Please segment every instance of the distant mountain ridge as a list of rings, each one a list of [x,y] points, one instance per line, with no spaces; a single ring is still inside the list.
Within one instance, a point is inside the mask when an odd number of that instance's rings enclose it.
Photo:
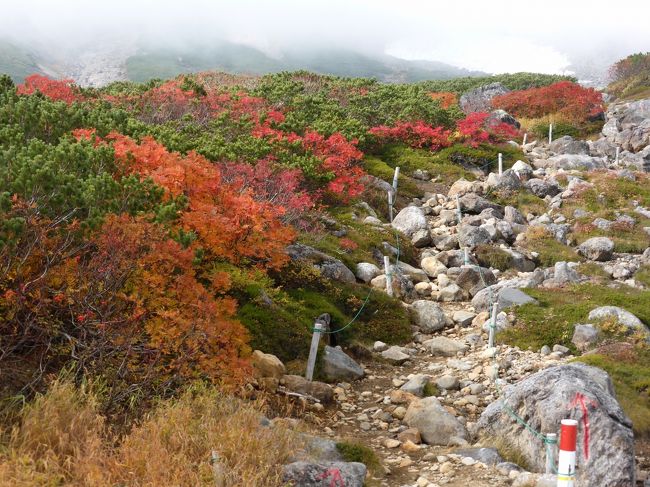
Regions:
[[[370,77],[385,82],[408,82],[452,78],[464,76],[483,76],[487,73],[468,70],[441,62],[425,61],[410,61],[387,55],[371,55],[343,49],[297,50],[285,52],[279,57],[272,57],[260,50],[241,44],[222,42],[208,46],[200,45],[172,48],[125,45],[103,45],[81,50],[73,55],[50,54],[38,49],[0,40],[0,72],[9,74],[15,81],[20,82],[28,75],[35,72],[52,76],[71,78],[83,86],[101,86],[114,81],[127,80],[142,82],[154,78],[169,78],[184,73],[215,70],[236,74],[260,74],[304,69],[318,73],[349,77]]]

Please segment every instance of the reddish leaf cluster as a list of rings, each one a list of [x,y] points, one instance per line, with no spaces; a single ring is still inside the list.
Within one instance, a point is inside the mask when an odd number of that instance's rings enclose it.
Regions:
[[[414,122],[397,122],[393,127],[383,126],[384,125],[371,128],[369,133],[375,136],[381,143],[390,142],[400,142],[408,145],[412,147],[425,148],[425,147],[435,151],[451,145],[451,132],[441,127],[432,127],[422,121]]]
[[[439,100],[441,108],[447,109],[454,105],[458,104],[458,99],[455,93],[451,92],[433,92],[428,95],[435,100]]]
[[[581,122],[597,115],[603,111],[602,94],[592,88],[586,88],[569,81],[562,81],[544,87],[515,91],[495,97],[492,101],[493,107],[503,109],[518,117],[536,118],[551,114],[557,114],[571,121]]]
[[[466,144],[475,147],[483,143],[501,143],[517,136],[517,131],[513,126],[490,117],[490,114],[485,112],[475,112],[468,115],[463,119],[457,122],[457,128],[459,139]]]
[[[18,94],[25,95],[29,95],[39,91],[45,96],[57,101],[63,101],[70,104],[76,101],[82,101],[84,97],[79,94],[74,85],[74,81],[70,79],[54,80],[42,75],[37,74],[33,74],[25,78],[24,83],[17,86],[16,90]]]

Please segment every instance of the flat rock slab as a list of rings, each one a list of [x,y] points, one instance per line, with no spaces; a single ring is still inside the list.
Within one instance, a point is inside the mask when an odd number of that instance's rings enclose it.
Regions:
[[[301,461],[283,466],[283,481],[294,487],[325,487],[343,485],[346,487],[363,487],[367,470],[366,466],[362,463],[356,462],[328,462],[312,463]]]

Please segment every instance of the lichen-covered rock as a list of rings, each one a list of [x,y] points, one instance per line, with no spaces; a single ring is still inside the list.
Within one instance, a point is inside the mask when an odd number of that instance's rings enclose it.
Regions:
[[[544,472],[546,445],[502,410],[504,404],[521,416],[534,429],[543,433],[559,432],[561,420],[569,417],[582,422],[583,414],[579,404],[571,406],[580,393],[592,406],[588,406],[590,427],[589,446],[589,459],[585,458],[583,447],[577,448],[577,464],[581,466],[577,473],[577,485],[608,487],[626,487],[635,485],[634,437],[631,423],[616,400],[610,378],[605,372],[597,368],[578,363],[572,363],[549,368],[528,377],[513,385],[506,387],[502,397],[488,406],[481,416],[476,428],[480,436],[507,444],[524,457],[527,463],[534,471]],[[585,440],[584,428],[578,427],[578,445],[583,445]]]
[[[347,487],[363,487],[367,471],[366,467],[363,463],[355,462],[323,462],[315,463],[300,461],[283,466],[283,482],[296,487],[322,487],[341,484]]]
[[[394,218],[391,224],[396,229],[400,231],[409,237],[412,237],[417,231],[427,229],[427,224],[424,212],[420,207],[410,206],[401,210]]]
[[[597,261],[606,261],[611,260],[614,248],[614,243],[611,239],[604,237],[594,237],[587,240],[577,247],[577,252],[590,260]]]
[[[343,352],[340,347],[335,347],[325,346],[323,358],[323,372],[326,377],[331,380],[355,380],[364,377],[364,371],[353,359]]]
[[[492,109],[491,104],[491,100],[496,96],[502,95],[510,91],[505,86],[498,82],[496,82],[481,86],[462,95],[459,101],[461,108],[465,114],[476,112],[488,112]]]
[[[425,300],[417,300],[412,303],[410,308],[414,317],[414,321],[424,332],[428,333],[440,330],[445,327],[447,322],[446,317],[442,309],[438,305],[431,301]]]

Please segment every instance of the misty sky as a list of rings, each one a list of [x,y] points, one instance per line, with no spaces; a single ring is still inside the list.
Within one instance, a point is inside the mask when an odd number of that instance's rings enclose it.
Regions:
[[[586,57],[603,63],[634,52],[650,50],[650,3],[646,0],[537,0],[533,2],[522,0],[457,0],[453,1],[421,0],[156,0],[22,0],[18,2],[3,2],[0,19],[0,36],[27,42],[38,42],[51,48],[64,48],[98,42],[113,43],[126,39],[168,44],[211,41],[221,39],[247,44],[276,57],[288,49],[319,48],[350,48],[369,53],[385,53],[408,59],[438,60],[466,68],[494,72],[532,71],[545,72],[563,72],[572,60]]]

